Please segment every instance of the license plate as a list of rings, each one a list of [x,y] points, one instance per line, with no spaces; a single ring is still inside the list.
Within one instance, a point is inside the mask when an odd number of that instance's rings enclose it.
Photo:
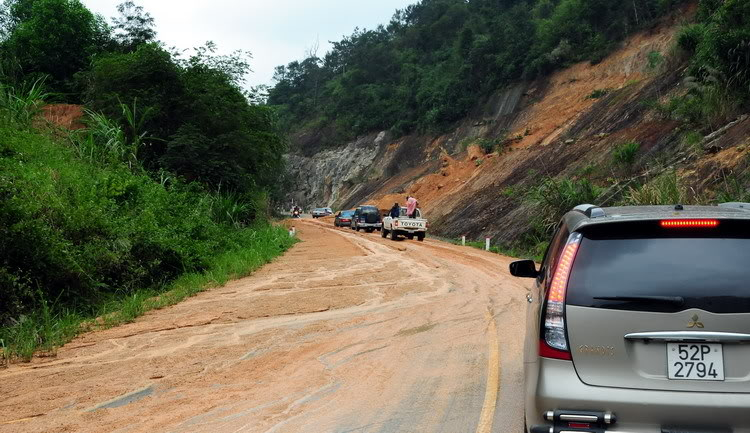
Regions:
[[[721,344],[695,343],[667,343],[667,356],[668,378],[674,380],[699,380],[724,381],[723,349]]]

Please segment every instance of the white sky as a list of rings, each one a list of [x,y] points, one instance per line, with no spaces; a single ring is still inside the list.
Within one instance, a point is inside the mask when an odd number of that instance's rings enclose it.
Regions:
[[[300,59],[319,40],[318,56],[322,57],[331,46],[328,41],[339,41],[345,35],[351,34],[355,27],[373,29],[379,24],[387,24],[396,9],[401,9],[417,0],[277,0],[271,1],[253,0],[135,0],[136,4],[141,6],[154,17],[159,39],[167,45],[183,49],[199,46],[210,40],[217,44],[221,55],[240,49],[252,52],[251,68],[255,71],[247,76],[247,86],[271,84],[274,67]],[[109,19],[117,14],[116,5],[125,0],[81,0],[92,12],[100,14]]]

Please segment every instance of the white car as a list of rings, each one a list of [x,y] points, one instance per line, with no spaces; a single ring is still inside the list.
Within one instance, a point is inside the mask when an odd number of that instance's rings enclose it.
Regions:
[[[332,209],[329,207],[325,207],[327,208],[315,208],[312,213],[313,218],[326,217],[324,216],[332,215],[333,213]]]
[[[420,241],[424,240],[429,224],[427,220],[422,217],[420,209],[416,209],[416,218],[408,218],[406,207],[400,207],[400,216],[397,218],[393,218],[389,215],[383,218],[381,236],[384,238],[390,234],[391,240],[396,240],[400,235],[404,235],[409,239],[416,237]]]

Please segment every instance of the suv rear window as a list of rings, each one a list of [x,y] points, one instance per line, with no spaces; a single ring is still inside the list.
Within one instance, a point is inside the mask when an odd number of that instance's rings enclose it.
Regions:
[[[570,278],[566,302],[572,305],[627,310],[662,312],[676,312],[691,308],[697,308],[716,313],[750,313],[750,269],[747,256],[750,247],[747,226],[723,222],[719,228],[694,230],[656,228],[652,225],[645,225],[626,236],[606,234],[605,224],[593,232],[584,233]]]

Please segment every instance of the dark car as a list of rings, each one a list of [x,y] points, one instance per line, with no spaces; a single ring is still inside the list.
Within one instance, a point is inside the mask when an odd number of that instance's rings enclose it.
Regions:
[[[362,229],[366,230],[367,232],[371,232],[382,229],[382,221],[380,211],[376,206],[370,205],[363,205],[358,207],[357,207],[354,213],[351,224],[351,228],[358,231]]]
[[[530,433],[567,431],[586,432],[624,431],[637,433],[658,432],[750,432],[750,257],[750,203],[727,203],[717,206],[655,206],[602,208],[584,204],[567,213],[559,224],[539,270],[531,259],[510,264],[513,276],[535,278],[537,282],[527,295],[528,305],[524,368],[526,381],[525,418]]]
[[[347,210],[343,211],[340,211],[336,216],[333,224],[337,227],[351,226],[352,219],[355,211],[353,210]]]

